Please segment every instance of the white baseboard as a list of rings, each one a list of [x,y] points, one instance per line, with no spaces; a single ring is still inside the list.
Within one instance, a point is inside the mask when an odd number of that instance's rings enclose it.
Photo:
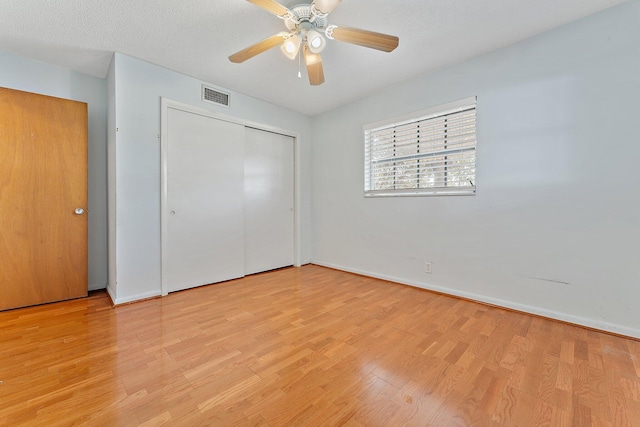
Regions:
[[[108,283],[107,282],[106,290],[110,297],[112,302],[113,303],[115,304],[116,297],[116,293],[114,288]]]
[[[328,262],[319,261],[315,260],[312,264],[361,275],[380,279],[450,295],[481,302],[514,310],[574,324],[613,333],[640,339],[640,330],[621,325],[596,320],[550,310],[544,308],[526,305],[476,294],[424,283],[413,282],[399,277],[391,276],[359,269],[355,269]]]
[[[107,284],[106,289],[114,305],[119,305],[161,296],[161,291],[159,290],[140,294],[124,297],[118,298],[116,290],[111,284]]]
[[[92,291],[105,289],[107,288],[107,284],[89,284],[88,287],[88,291]]]
[[[114,298],[114,294],[107,288],[110,295],[114,304],[115,305],[119,305],[133,302],[142,300],[156,297],[161,296],[161,291],[156,291],[124,297],[122,298]]]

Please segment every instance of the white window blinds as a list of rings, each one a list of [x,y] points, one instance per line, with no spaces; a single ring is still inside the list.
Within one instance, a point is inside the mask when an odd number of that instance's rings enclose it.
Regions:
[[[424,195],[475,194],[476,146],[476,98],[473,97],[413,114],[410,118],[393,119],[392,121],[365,126],[365,196]]]

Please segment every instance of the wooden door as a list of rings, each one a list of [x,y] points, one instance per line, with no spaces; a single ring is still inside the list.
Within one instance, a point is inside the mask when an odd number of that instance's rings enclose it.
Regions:
[[[294,142],[292,137],[250,128],[246,128],[245,145],[244,184],[245,242],[245,274],[251,274],[293,265],[294,261]]]
[[[8,89],[0,87],[0,310],[87,296],[87,105],[83,103]]]

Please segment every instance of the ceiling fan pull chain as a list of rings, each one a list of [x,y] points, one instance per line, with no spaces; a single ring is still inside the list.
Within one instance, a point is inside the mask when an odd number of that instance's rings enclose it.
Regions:
[[[298,60],[299,63],[298,78],[301,79],[301,58],[302,54],[300,52],[298,55],[299,62]]]

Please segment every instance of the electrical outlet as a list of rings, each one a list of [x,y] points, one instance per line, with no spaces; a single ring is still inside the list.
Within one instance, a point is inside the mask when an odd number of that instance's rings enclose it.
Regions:
[[[432,272],[432,263],[428,261],[425,261],[425,273],[431,274]]]

